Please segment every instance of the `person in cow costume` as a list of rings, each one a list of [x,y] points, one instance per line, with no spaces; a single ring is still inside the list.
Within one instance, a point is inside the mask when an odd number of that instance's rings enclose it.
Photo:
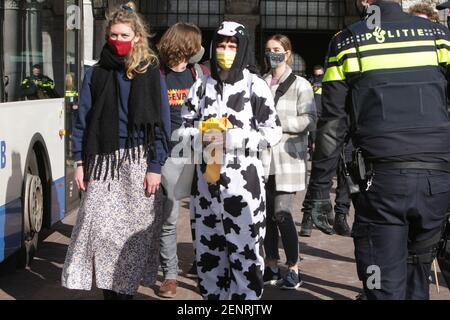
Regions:
[[[232,299],[255,300],[262,297],[264,260],[261,254],[265,233],[266,206],[263,163],[258,156],[263,148],[272,146],[280,141],[282,134],[281,124],[274,107],[273,97],[265,81],[249,70],[250,53],[248,33],[244,26],[235,22],[226,22],[221,24],[214,36],[211,46],[211,75],[198,79],[191,89],[182,112],[183,124],[182,129],[184,137],[191,136],[193,141],[201,140],[202,154],[205,155],[205,149],[216,147],[212,153],[216,158],[219,153],[220,163],[205,160],[196,166],[191,193],[190,213],[194,223],[196,255],[200,291],[204,299],[213,299],[227,300]],[[220,130],[208,130],[208,124],[215,128]]]

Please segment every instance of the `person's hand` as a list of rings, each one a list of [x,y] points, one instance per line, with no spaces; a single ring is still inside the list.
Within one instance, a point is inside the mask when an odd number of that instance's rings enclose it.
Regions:
[[[144,182],[144,188],[147,196],[151,196],[151,195],[156,193],[159,190],[161,182],[161,176],[160,174],[148,172],[145,177]]]
[[[86,191],[87,189],[88,183],[84,181],[84,175],[83,166],[77,166],[75,170],[74,179],[79,190]]]

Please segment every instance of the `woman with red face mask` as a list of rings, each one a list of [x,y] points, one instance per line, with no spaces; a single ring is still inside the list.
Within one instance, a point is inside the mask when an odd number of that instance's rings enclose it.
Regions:
[[[76,163],[75,179],[79,189],[85,191],[71,239],[62,274],[62,285],[71,289],[90,290],[94,275],[97,287],[103,289],[105,299],[131,299],[136,292],[140,283],[149,286],[154,284],[158,266],[159,248],[159,236],[161,224],[163,194],[160,188],[161,168],[167,156],[170,119],[166,85],[160,74],[157,57],[148,46],[148,33],[141,17],[137,14],[133,2],[122,6],[110,15],[106,32],[106,42],[97,65],[86,72],[81,93],[78,115],[73,134],[73,150]]]

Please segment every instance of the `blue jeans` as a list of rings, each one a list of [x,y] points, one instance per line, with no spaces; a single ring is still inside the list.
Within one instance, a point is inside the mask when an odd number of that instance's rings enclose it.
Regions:
[[[162,169],[162,184],[166,192],[166,196],[163,207],[163,223],[160,241],[160,261],[164,276],[164,279],[176,279],[178,274],[177,240],[177,235],[176,230],[180,207],[179,201],[174,198],[174,187],[182,171],[183,165],[174,163],[172,158],[168,158]]]

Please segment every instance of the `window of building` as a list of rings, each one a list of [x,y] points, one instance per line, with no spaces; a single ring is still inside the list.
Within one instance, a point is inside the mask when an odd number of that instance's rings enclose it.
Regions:
[[[197,25],[201,28],[216,28],[223,19],[225,8],[225,0],[147,0],[145,1],[140,1],[140,11],[147,19],[151,27],[159,29],[168,27],[180,21],[193,23]]]
[[[300,1],[278,0],[266,1],[262,0],[260,4],[261,22],[262,29],[271,29],[276,30],[280,29],[287,30],[338,30],[343,28],[345,12],[345,4],[343,0],[298,0]]]

